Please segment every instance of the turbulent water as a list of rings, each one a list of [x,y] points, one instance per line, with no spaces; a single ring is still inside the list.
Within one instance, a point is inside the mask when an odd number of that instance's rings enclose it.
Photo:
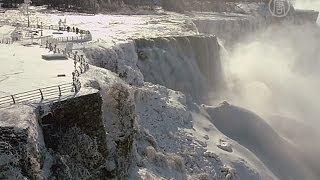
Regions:
[[[222,130],[232,137],[238,139],[239,142],[260,155],[265,156],[261,158],[276,175],[281,179],[317,179],[319,176],[319,155],[320,149],[316,142],[319,137],[319,100],[318,96],[319,82],[319,63],[320,58],[319,49],[320,31],[318,26],[306,24],[302,26],[286,25],[269,27],[266,31],[253,34],[231,51],[225,65],[225,69],[228,73],[230,90],[227,94],[226,99],[233,103],[251,110],[260,115],[263,119],[257,120],[263,122],[267,123],[271,126],[260,130],[256,127],[248,126],[249,134],[257,130],[257,134],[252,134],[249,136],[242,136],[245,134],[238,134],[226,129]],[[262,149],[252,149],[252,146],[246,142],[241,142],[246,139],[251,141],[255,146],[260,143],[265,147]],[[254,143],[253,137],[259,137],[257,142]],[[279,136],[267,139],[272,134]],[[268,129],[275,132],[264,132]],[[226,117],[221,120],[231,119]],[[229,125],[236,122],[230,121]],[[241,119],[233,119],[238,121]]]

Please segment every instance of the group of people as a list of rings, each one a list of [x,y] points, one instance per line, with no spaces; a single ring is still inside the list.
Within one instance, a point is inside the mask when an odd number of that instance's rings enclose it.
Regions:
[[[60,32],[61,31],[66,30],[68,32],[75,32],[77,34],[90,34],[90,31],[82,30],[77,27],[72,27],[72,28],[69,26],[66,27],[66,19],[63,21],[60,19],[58,23],[59,27]]]
[[[77,27],[72,27],[72,28],[69,26],[65,27],[67,28],[63,27],[59,27],[60,32],[61,31],[66,30],[68,32],[73,32],[77,34],[90,34],[90,31],[84,30],[82,30]]]

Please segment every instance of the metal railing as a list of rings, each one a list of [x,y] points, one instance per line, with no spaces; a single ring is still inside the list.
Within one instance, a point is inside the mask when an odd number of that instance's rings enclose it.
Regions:
[[[79,36],[72,36],[52,38],[54,40],[57,42],[84,42],[91,41],[92,39],[92,38],[91,34],[83,34]]]
[[[12,37],[8,36],[3,36],[1,37],[0,38],[0,43],[3,44],[12,44],[13,42],[13,41]]]
[[[72,78],[74,86],[78,91],[81,89],[81,83],[79,79],[79,76],[89,70],[89,64],[87,60],[84,55],[79,53],[78,51],[67,50],[66,45],[67,44],[63,43],[65,46],[62,45],[62,47],[61,47],[61,43],[53,45],[52,43],[48,43],[48,41],[47,40],[45,47],[47,49],[55,54],[57,53],[61,53],[65,55],[69,58],[73,59],[74,63],[74,70],[72,73]]]
[[[54,38],[51,36],[47,36],[39,38],[41,46],[46,46],[44,47],[48,49],[54,53],[61,53],[65,55],[74,60],[74,70],[72,73],[72,83],[53,86],[43,88],[35,90],[25,92],[12,95],[0,97],[0,108],[9,106],[15,104],[19,104],[19,103],[35,101],[39,100],[41,102],[53,100],[59,100],[65,93],[72,92],[76,93],[80,91],[81,85],[79,78],[80,75],[85,72],[89,69],[89,62],[85,59],[84,55],[80,55],[77,51],[73,52],[72,49],[68,51],[66,47],[67,42],[84,43],[92,40],[91,34],[89,31],[79,30],[83,33],[80,33],[81,36],[72,37],[68,37]],[[52,29],[53,27],[51,26],[48,28]]]
[[[34,90],[24,92],[11,95],[7,96],[0,97],[0,108],[6,107],[10,106],[14,104],[21,104],[25,102],[32,102],[36,103],[43,102],[47,102],[51,101],[60,100],[64,97],[69,97],[67,96],[75,95],[78,91],[78,90],[74,83],[66,83],[68,84],[64,84],[53,86],[51,86]]]

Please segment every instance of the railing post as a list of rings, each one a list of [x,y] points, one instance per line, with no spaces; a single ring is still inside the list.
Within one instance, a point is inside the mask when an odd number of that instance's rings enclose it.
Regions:
[[[85,70],[84,67],[85,69],[84,64],[84,59],[83,55],[80,55],[80,68],[81,74],[85,72]]]
[[[73,83],[75,90],[76,94],[78,92],[78,88],[77,87],[76,82]]]
[[[77,56],[78,52],[76,51],[75,50],[74,57],[74,61],[77,62]]]
[[[59,92],[59,97],[61,97],[62,96],[61,91],[60,85],[58,86]]]
[[[54,54],[56,54],[57,50],[57,45],[54,45]]]
[[[40,88],[39,91],[41,96],[41,100],[44,100],[43,94]]]
[[[13,104],[16,104],[16,102],[14,98],[14,95],[11,95],[12,101],[13,99]]]

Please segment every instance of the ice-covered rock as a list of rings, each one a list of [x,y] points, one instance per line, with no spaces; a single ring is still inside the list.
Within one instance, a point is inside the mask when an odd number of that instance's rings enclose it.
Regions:
[[[141,86],[143,83],[143,77],[140,71],[137,66],[138,56],[136,52],[134,43],[131,41],[127,42],[121,42],[115,45],[111,46],[100,44],[99,46],[95,45],[85,48],[84,52],[89,60],[89,63],[96,66],[107,69],[115,73],[130,85],[134,85]]]
[[[220,47],[217,38],[214,36],[205,36],[188,36],[166,37],[139,39],[135,40],[136,48],[139,56],[138,66],[144,77],[145,81],[146,81],[165,86],[172,89],[180,91],[187,95],[189,95],[197,102],[201,101],[204,102],[208,97],[210,92],[218,91],[219,89],[223,87],[223,76],[220,57]]]
[[[46,151],[43,140],[42,135],[42,131],[38,123],[37,114],[34,107],[23,105],[19,106],[15,106],[5,109],[0,110],[0,161],[0,179],[40,179],[43,177],[42,170],[44,170],[43,163],[42,159],[45,158],[43,151]]]

